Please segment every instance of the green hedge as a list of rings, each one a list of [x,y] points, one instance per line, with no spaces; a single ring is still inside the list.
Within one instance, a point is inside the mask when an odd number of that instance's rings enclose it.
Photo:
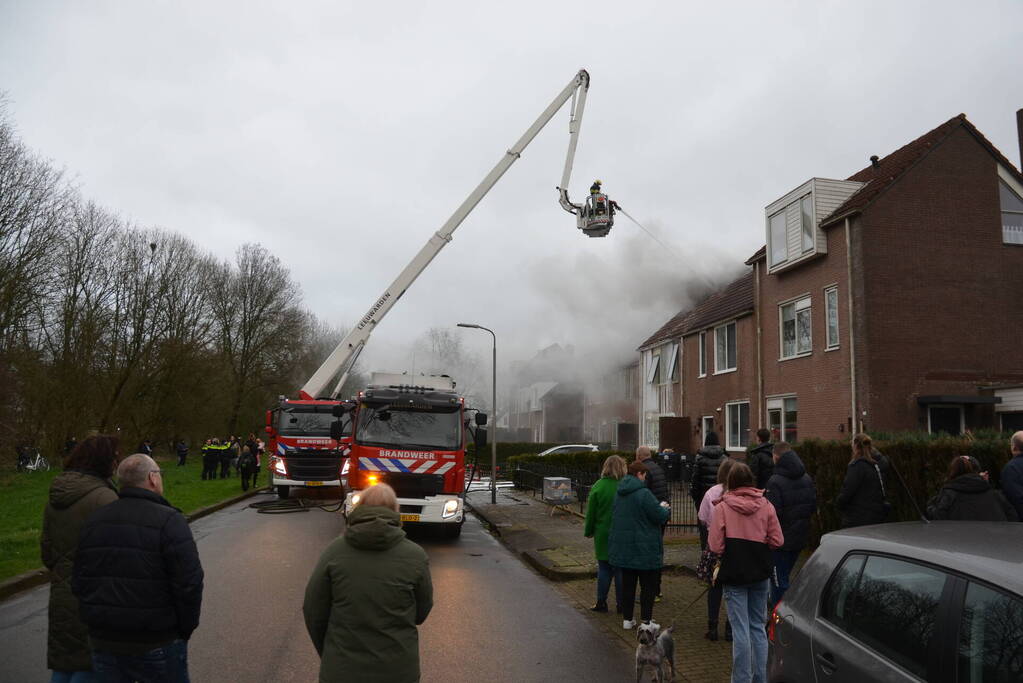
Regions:
[[[548,456],[540,457],[533,453],[522,453],[508,458],[508,465],[512,467],[521,467],[528,470],[528,463],[534,462],[571,469],[598,474],[605,459],[611,455],[618,455],[629,461],[634,458],[634,453],[630,451],[609,451],[552,454]]]
[[[921,509],[925,508],[927,500],[937,493],[944,481],[949,464],[956,455],[975,456],[989,473],[992,484],[997,486],[1000,473],[1010,457],[1009,435],[992,432],[965,437],[935,436],[915,433],[890,435],[888,440],[875,440],[875,447],[887,457],[892,465],[886,477],[887,495],[894,508],[891,521],[908,521],[918,519],[920,515],[913,503],[914,499]],[[811,541],[816,545],[820,535],[839,528],[840,516],[834,502],[840,491],[851,455],[849,441],[806,440],[793,446],[814,480],[818,490],[818,512],[815,516]],[[531,462],[539,462],[575,470],[598,473],[603,461],[608,455],[618,454],[630,461],[634,458],[632,452],[604,451],[566,454],[537,458],[535,454],[525,453],[508,458],[508,466],[526,466]]]

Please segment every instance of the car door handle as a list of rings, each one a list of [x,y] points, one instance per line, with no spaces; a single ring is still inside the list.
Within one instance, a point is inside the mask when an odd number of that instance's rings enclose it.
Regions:
[[[823,653],[815,656],[815,659],[824,671],[824,672],[829,674],[834,672],[837,667],[833,657],[830,653]]]

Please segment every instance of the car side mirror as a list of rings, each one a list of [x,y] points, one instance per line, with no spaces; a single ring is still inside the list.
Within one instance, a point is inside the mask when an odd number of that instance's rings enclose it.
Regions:
[[[332,409],[332,415],[339,418],[347,414],[352,410],[352,406],[342,403],[341,404],[335,405]]]
[[[486,413],[477,412],[475,416],[475,424],[480,427],[487,425],[488,421],[488,417]]]
[[[486,446],[488,442],[487,440],[488,432],[485,428],[477,428],[474,433],[474,439],[477,453],[481,452]]]
[[[330,428],[330,433],[331,439],[336,441],[341,439],[344,435],[344,420],[336,420],[331,423]]]

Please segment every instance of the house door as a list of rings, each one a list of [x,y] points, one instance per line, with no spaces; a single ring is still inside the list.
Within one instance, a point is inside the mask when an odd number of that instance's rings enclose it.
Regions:
[[[714,431],[715,431],[714,416],[703,416],[701,419],[701,445],[706,445],[706,435]]]

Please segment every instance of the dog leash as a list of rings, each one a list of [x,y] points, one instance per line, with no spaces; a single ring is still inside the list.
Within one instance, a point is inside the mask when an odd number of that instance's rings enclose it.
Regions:
[[[687,611],[691,607],[694,605],[702,598],[706,595],[712,586],[708,585],[696,598],[684,607],[683,611]]]

